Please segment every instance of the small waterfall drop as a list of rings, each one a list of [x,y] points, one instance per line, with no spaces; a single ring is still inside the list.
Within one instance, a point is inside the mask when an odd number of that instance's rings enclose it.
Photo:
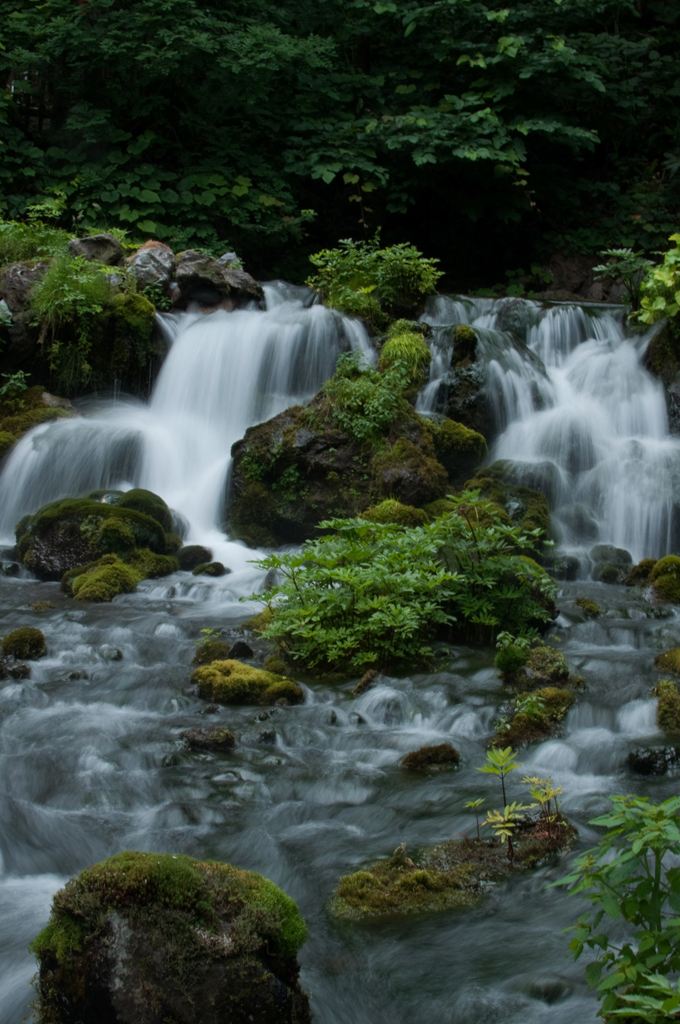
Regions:
[[[458,299],[435,297],[422,319],[433,327],[430,379],[419,395],[417,407],[425,416],[442,410],[454,351],[454,327],[469,323],[478,335],[478,360],[485,368],[487,393],[496,431],[488,461],[509,460],[521,482],[544,489],[550,501],[561,550],[584,558],[591,545],[605,542],[628,550],[634,559],[666,555],[675,543],[674,524],[675,509],[680,497],[680,439],[669,435],[664,389],[641,365],[649,335],[628,335],[618,310],[561,305],[546,309],[528,300]]]
[[[85,410],[85,415],[38,426],[18,443],[2,474],[2,506],[0,510],[0,538],[10,544],[15,524],[22,515],[60,497],[99,488],[140,486],[158,493],[189,523],[188,541],[205,543],[237,565],[250,555],[241,545],[227,543],[220,529],[231,445],[252,425],[267,419],[293,404],[307,401],[333,373],[339,353],[351,349],[369,351],[370,341],[361,323],[312,302],[310,291],[275,282],[266,285],[267,311],[245,310],[200,315],[193,313],[160,315],[170,348],[148,405],[127,398],[104,402]]]

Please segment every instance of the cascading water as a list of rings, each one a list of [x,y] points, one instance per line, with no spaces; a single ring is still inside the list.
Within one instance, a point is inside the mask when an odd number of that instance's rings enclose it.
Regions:
[[[274,283],[266,286],[268,311],[245,310],[229,313],[171,315],[164,320],[170,349],[148,405],[126,400],[108,403],[81,417],[38,427],[20,442],[4,470],[0,484],[4,498],[0,512],[0,537],[8,542],[21,515],[59,497],[101,488],[140,486],[157,493],[189,523],[188,542],[207,544],[233,568],[240,567],[249,553],[240,545],[227,543],[221,530],[225,487],[231,446],[251,425],[271,417],[288,406],[308,400],[333,373],[338,355],[345,349],[369,350],[369,338],[360,323],[319,305],[309,304],[310,290]]]
[[[514,474],[527,485],[540,487],[548,495],[561,551],[581,557],[587,567],[586,550],[596,543],[609,543],[629,551],[635,561],[668,553],[674,541],[674,510],[680,498],[680,439],[670,436],[663,387],[641,365],[649,335],[632,335],[625,330],[621,316],[606,310],[564,306],[546,309],[525,300],[453,299],[436,297],[422,319],[433,326],[431,377],[420,394],[417,409],[427,415],[439,411],[452,361],[456,359],[453,337],[454,325],[471,324],[479,335],[479,360],[488,376],[486,386],[497,433],[489,458],[512,461]]]
[[[337,925],[325,911],[338,877],[390,854],[401,841],[411,849],[476,829],[466,801],[483,797],[485,809],[498,806],[497,780],[479,773],[499,709],[508,700],[493,665],[494,650],[454,647],[437,671],[399,679],[381,676],[364,696],[349,700],[354,680],[334,685],[306,679],[300,707],[222,707],[210,718],[188,682],[200,628],[214,628],[233,641],[250,609],[237,601],[255,583],[253,570],[212,580],[183,573],[145,583],[107,606],[72,601],[54,584],[0,574],[2,631],[35,624],[47,635],[48,655],[32,665],[29,680],[0,680],[0,1024],[25,1021],[35,966],[27,945],[47,920],[51,896],[73,873],[124,848],[180,852],[260,871],[296,898],[311,933],[301,952],[302,984],[312,994],[314,1024],[595,1024],[597,1004],[583,977],[583,963],[570,960],[564,933],[587,908],[550,884],[566,873],[565,861],[522,874],[494,889],[476,911]],[[218,533],[230,445],[250,424],[309,396],[330,373],[340,350],[369,346],[358,325],[309,302],[310,293],[285,286],[267,286],[268,311],[164,318],[174,340],[149,406],[126,400],[86,409],[80,418],[37,428],[20,443],[2,475],[2,536],[9,540],[17,517],[52,498],[103,486],[138,484],[157,491],[189,521],[190,539],[204,540],[236,570],[253,554]],[[436,412],[451,359],[452,338],[444,325],[472,321],[480,337],[499,434],[490,457],[509,459],[552,485],[567,542],[568,505],[580,502],[595,513],[601,539],[616,540],[636,555],[668,550],[659,509],[673,500],[677,442],[667,436],[662,392],[640,366],[641,341],[627,339],[615,314],[558,307],[547,312],[530,303],[440,299],[425,317],[434,326],[432,378],[418,400],[424,414]],[[578,850],[588,849],[596,836],[587,821],[608,808],[608,794],[636,792],[659,800],[677,793],[677,775],[635,777],[627,765],[631,749],[667,742],[655,724],[653,655],[680,642],[680,623],[672,606],[651,606],[628,588],[581,582],[564,584],[552,636],[586,685],[556,736],[521,752],[526,773],[551,776],[563,788],[560,807],[579,830]],[[399,761],[408,750],[450,741],[462,754],[460,770],[434,777],[406,773]],[[231,754],[189,751],[180,733],[210,723],[232,729],[238,741]],[[585,596],[601,604],[601,617],[588,621],[573,599]],[[527,797],[514,777],[508,781],[510,801]]]

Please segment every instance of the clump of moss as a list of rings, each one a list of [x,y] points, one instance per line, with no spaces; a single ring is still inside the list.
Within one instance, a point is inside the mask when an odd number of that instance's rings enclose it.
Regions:
[[[0,458],[16,443],[17,439],[16,435],[5,430],[0,430]]]
[[[413,385],[419,386],[424,382],[430,365],[431,355],[429,347],[424,340],[421,332],[416,332],[400,326],[405,322],[401,321],[394,325],[388,333],[388,339],[382,349],[379,366],[380,370],[386,370],[398,364],[404,367]]]
[[[629,571],[624,581],[626,586],[644,586],[648,584],[651,573],[657,563],[657,559],[648,558],[642,560]]]
[[[563,653],[555,648],[540,645],[530,649],[526,654],[525,660],[516,667],[503,668],[496,661],[496,665],[502,673],[504,681],[512,685],[526,687],[530,685],[535,687],[574,684],[574,679],[579,677],[571,677],[568,663]],[[520,657],[513,652],[510,656],[510,662],[518,662]]]
[[[229,644],[223,641],[216,639],[209,639],[197,647],[192,663],[198,665],[203,665],[210,664],[215,661],[227,660],[231,648]]]
[[[131,509],[155,520],[159,523],[165,533],[171,532],[173,524],[172,513],[163,499],[159,496],[147,490],[138,487],[124,493],[117,503],[118,508]]]
[[[31,607],[33,611],[39,613],[45,611],[54,610],[57,606],[52,602],[48,600],[43,600],[32,603]]]
[[[435,456],[432,442],[428,438],[426,443],[418,445],[406,437],[399,437],[393,446],[376,454],[372,461],[373,473],[383,489],[405,500],[412,487],[412,481],[417,480],[418,497],[424,503],[442,497],[447,488],[448,477],[445,469]]]
[[[202,564],[210,563],[212,559],[212,552],[201,545],[188,545],[180,548],[177,552],[177,557],[181,571],[190,571]]]
[[[462,481],[482,463],[488,453],[486,440],[481,434],[451,419],[426,421],[432,434],[437,458],[444,466],[452,479]]]
[[[193,576],[205,575],[212,577],[221,577],[229,572],[222,563],[218,561],[198,564],[192,571]]]
[[[422,526],[429,520],[426,512],[413,506],[403,504],[393,499],[386,499],[378,505],[368,508],[361,514],[361,518],[365,519],[371,522],[383,524],[392,523],[408,527]]]
[[[405,769],[427,772],[437,772],[457,767],[460,762],[460,754],[450,743],[444,743],[437,745],[424,746],[403,756],[401,763]]]
[[[659,728],[667,732],[680,732],[680,695],[676,684],[668,680],[661,680],[654,689],[658,699],[657,714],[656,718]]]
[[[517,748],[550,735],[574,703],[574,696],[572,692],[554,687],[547,687],[529,693],[519,694],[517,702],[517,712],[497,731],[492,740],[492,746]]]
[[[30,946],[40,963],[39,1008],[41,1021],[61,1021],[69,1007],[105,1003],[106,988],[116,987],[114,978],[109,978],[105,955],[95,972],[87,966],[88,952],[108,950],[112,915],[122,919],[136,955],[142,947],[155,951],[142,973],[145,982],[139,994],[141,1009],[148,1012],[150,1003],[163,1020],[175,1019],[172,1007],[213,984],[222,964],[233,961],[232,973],[244,975],[244,982],[224,982],[214,990],[221,1000],[233,998],[257,999],[246,991],[245,978],[252,983],[263,973],[263,965],[257,958],[266,949],[267,980],[278,973],[285,979],[298,973],[293,959],[306,938],[307,929],[294,901],[269,880],[256,873],[213,861],[200,861],[184,855],[124,851],[82,872],[55,895],[49,922]]]
[[[529,650],[516,644],[509,644],[499,650],[494,659],[494,665],[504,676],[513,674],[526,665],[529,659]]]
[[[582,609],[586,617],[592,619],[597,618],[600,614],[600,607],[596,602],[586,598],[580,597],[575,600],[574,604],[578,607]]]
[[[550,834],[546,832],[543,818],[526,818],[518,823],[513,835],[514,861],[509,861],[504,846],[497,842],[471,839],[453,840],[428,848],[410,858],[403,845],[389,858],[379,861],[370,867],[340,878],[337,888],[330,901],[329,908],[334,915],[347,919],[471,908],[481,900],[490,882],[500,882],[514,872],[526,870],[534,866],[547,856],[569,847],[576,832],[562,817],[555,823]]]
[[[279,702],[293,704],[303,703],[304,697],[302,689],[298,684],[277,674],[253,667],[232,659],[216,661],[206,666],[197,668],[192,675],[192,681],[198,685],[199,695],[203,698],[216,703],[227,704],[274,704]]]
[[[453,334],[454,343],[453,356],[454,363],[457,364],[466,361],[474,362],[476,356],[477,334],[467,323],[456,327]]]
[[[131,566],[117,559],[110,561],[111,555],[107,561],[102,560],[71,579],[70,584],[73,595],[76,600],[87,600],[95,602],[109,602],[115,597],[121,594],[133,592],[143,577]]]
[[[667,672],[671,672],[680,676],[680,647],[676,647],[665,652],[658,654],[654,660],[654,666],[658,671]]]
[[[680,603],[680,557],[672,554],[657,561],[649,575],[649,582],[653,585],[655,595],[663,601],[671,603]]]
[[[3,654],[21,660],[36,660],[46,655],[47,647],[45,636],[41,631],[33,627],[22,627],[6,634],[2,639],[2,646]]]
[[[162,578],[179,570],[179,561],[173,556],[154,553],[148,549],[136,549],[131,556],[127,559],[127,563],[143,578],[150,579]]]
[[[264,633],[271,624],[273,620],[273,612],[267,607],[260,612],[254,615],[243,623],[242,628],[260,635]]]
[[[283,658],[277,655],[268,655],[263,662],[263,668],[269,672],[280,675],[285,675],[287,671],[287,666]]]

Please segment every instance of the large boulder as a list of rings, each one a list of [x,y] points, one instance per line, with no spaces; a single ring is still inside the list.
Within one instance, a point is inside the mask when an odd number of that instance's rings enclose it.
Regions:
[[[16,369],[17,365],[23,365],[35,355],[38,348],[39,326],[33,323],[34,316],[30,308],[30,299],[31,291],[42,278],[48,266],[48,262],[40,262],[30,266],[22,263],[15,263],[5,268],[0,277],[0,298],[4,300],[12,316],[12,322],[6,328],[9,342],[3,354],[3,362],[9,370]]]
[[[123,258],[124,252],[122,244],[111,234],[106,232],[75,239],[71,239],[68,245],[69,253],[75,257],[82,257],[90,261],[113,266],[118,265]]]
[[[245,302],[263,300],[263,292],[259,284],[246,272],[233,266],[232,254],[227,254],[219,260],[193,250],[186,250],[177,255],[175,266],[175,278],[177,289],[172,298],[178,308],[186,308],[191,301],[206,309],[221,308],[234,309]]]
[[[136,278],[138,290],[155,284],[160,287],[164,295],[169,297],[175,269],[175,257],[173,251],[166,245],[160,241],[149,240],[126,260],[129,270]]]
[[[461,325],[454,331],[454,342],[450,373],[448,377],[446,414],[450,418],[477,432],[489,441],[494,431],[493,411],[487,388],[487,371],[478,337],[472,328],[467,325]]]
[[[296,954],[306,937],[306,926],[293,900],[263,876],[214,861],[201,861],[182,855],[123,852],[82,872],[55,895],[49,923],[31,945],[39,963],[38,992],[39,1019],[54,1024],[79,1024],[84,1021],[108,1024],[160,1024],[165,1021],[204,1024],[310,1024],[309,1000],[299,986]]]

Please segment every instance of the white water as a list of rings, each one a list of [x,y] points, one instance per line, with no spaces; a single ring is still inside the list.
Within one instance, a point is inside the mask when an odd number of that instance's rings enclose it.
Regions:
[[[510,460],[529,486],[540,486],[549,495],[562,549],[581,554],[595,543],[610,543],[629,551],[635,562],[643,557],[658,557],[672,550],[674,509],[680,498],[680,440],[670,435],[663,386],[644,369],[641,362],[650,336],[628,335],[620,318],[610,311],[564,306],[542,309],[538,304],[520,300],[457,300],[437,296],[422,319],[435,326],[430,380],[420,395],[418,407],[425,415],[437,411],[453,356],[453,331],[446,326],[469,322],[479,334],[481,362],[487,367],[489,396],[498,433],[489,460]],[[574,522],[584,514],[596,523],[590,536],[584,537]]]
[[[252,554],[240,544],[227,542],[221,528],[231,446],[249,426],[267,419],[291,405],[307,401],[332,374],[339,354],[347,349],[369,350],[369,340],[362,325],[320,305],[304,306],[311,292],[274,282],[266,287],[268,312],[250,310],[165,316],[163,322],[170,348],[148,405],[130,400],[105,402],[80,417],[37,427],[17,445],[1,478],[0,539],[10,543],[15,524],[22,515],[51,500],[100,488],[144,487],[160,495],[188,524],[187,542],[207,544],[215,556],[234,569],[242,569]]]

